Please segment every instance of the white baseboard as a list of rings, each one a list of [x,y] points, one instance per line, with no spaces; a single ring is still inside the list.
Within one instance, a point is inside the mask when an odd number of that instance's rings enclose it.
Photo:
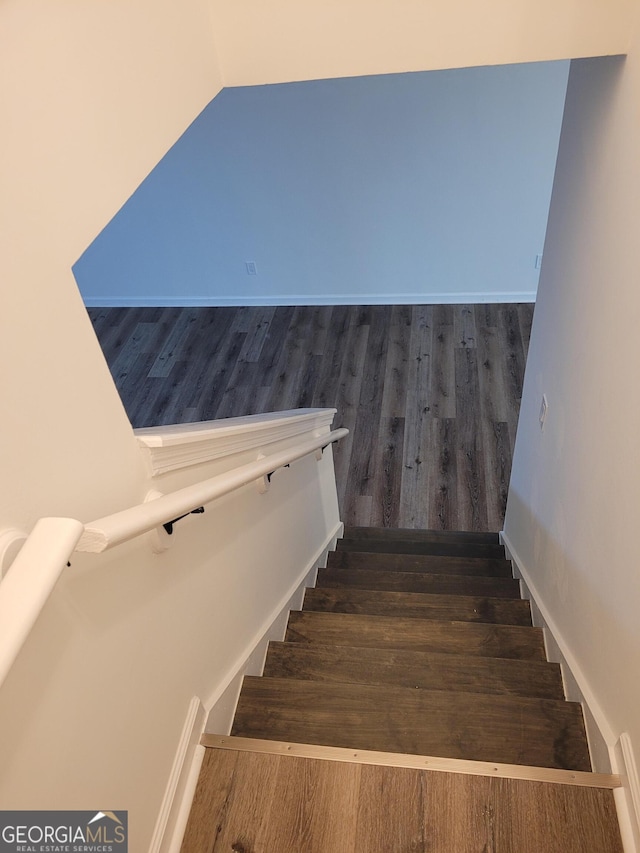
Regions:
[[[535,583],[532,573],[522,560],[504,530],[500,535],[508,557],[512,562],[515,576],[521,581],[523,596],[530,600],[534,625],[543,628],[548,659],[561,665],[567,699],[580,702],[583,706],[586,727],[593,767],[596,772],[611,772],[620,776],[624,785],[614,791],[618,816],[625,853],[640,853],[640,783],[629,736],[626,732],[618,736],[611,727],[586,675],[578,663],[560,628],[551,615]]]
[[[288,619],[289,611],[301,608],[305,589],[315,585],[318,568],[326,565],[328,552],[334,548],[337,540],[342,534],[345,525],[339,522],[330,533],[325,542],[312,557],[287,593],[261,626],[247,645],[244,652],[232,667],[207,702],[208,714],[205,726],[205,732],[213,734],[229,734],[231,727],[244,675],[262,675],[268,644],[271,640],[278,641],[284,638]]]
[[[637,815],[640,815],[640,777],[637,767],[630,737],[627,732],[623,732],[620,737],[619,743],[622,754],[623,771],[628,781],[628,786],[633,802],[634,809]]]
[[[361,293],[320,295],[316,294],[272,294],[268,296],[240,295],[221,297],[213,295],[206,297],[156,297],[132,298],[127,296],[115,297],[84,297],[84,305],[91,308],[110,307],[204,307],[249,306],[358,305],[398,305],[402,304],[417,305],[459,304],[510,303],[534,303],[536,299],[536,291],[500,291],[498,292],[422,292],[373,294]]]
[[[625,853],[640,853],[640,779],[629,734],[623,731],[612,752],[612,764],[614,771],[622,777],[623,785],[614,792],[624,849]]]
[[[305,587],[315,585],[318,568],[326,564],[328,552],[333,549],[344,528],[343,523],[338,523],[309,562],[288,594],[270,616],[248,645],[246,653],[235,666],[207,704],[208,712],[199,697],[193,697],[190,703],[150,845],[148,853],[179,853],[194,795],[205,750],[199,743],[204,731],[221,734],[229,732],[244,674],[262,674],[267,645],[270,639],[282,639],[285,633],[289,610],[301,608]]]
[[[539,625],[545,632],[545,640],[549,659],[562,665],[565,687],[569,690],[567,698],[585,703],[588,707],[599,734],[609,749],[617,741],[617,737],[612,729],[586,676],[575,657],[561,630],[550,613],[543,598],[539,592],[532,574],[519,555],[506,534],[502,531],[501,540],[507,551],[507,556],[513,562],[515,575],[524,583],[523,594],[533,602],[534,625],[536,621],[536,611],[543,624]],[[575,699],[570,695],[572,687],[579,689],[580,697]],[[606,768],[601,772],[609,772]]]
[[[190,703],[156,824],[149,849],[149,853],[179,853],[197,782],[205,749],[198,744],[204,730],[206,714],[204,706],[198,697],[193,697]]]

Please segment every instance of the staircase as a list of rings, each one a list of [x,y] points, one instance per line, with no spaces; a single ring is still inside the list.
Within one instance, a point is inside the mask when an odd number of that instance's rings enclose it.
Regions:
[[[307,591],[302,612],[291,612],[285,642],[270,644],[263,677],[245,677],[231,735],[317,744],[584,771],[591,770],[581,706],[564,700],[559,667],[546,661],[542,630],[532,627],[529,603],[519,598],[519,586],[495,534],[444,533],[349,528],[325,568],[319,571],[316,588]]]
[[[182,853],[198,850],[288,851],[292,853],[385,850],[500,851],[504,853],[592,851],[619,853],[622,849],[610,783],[600,785],[591,767],[581,706],[565,700],[559,665],[547,662],[541,629],[532,627],[529,603],[520,599],[519,590],[496,534],[350,528],[318,575],[316,588],[307,590],[302,611],[291,613],[284,641],[270,643],[263,676],[244,678],[230,738],[210,737],[208,755]],[[352,847],[342,834],[327,841],[327,818],[316,818],[320,835],[312,843],[300,827],[301,813],[313,811],[319,791],[332,791],[332,812],[342,785],[352,807],[339,819],[354,832]],[[442,761],[450,773],[414,769],[394,770],[379,765],[348,782],[342,761],[358,760],[378,752],[369,763],[418,768]],[[374,833],[354,803],[374,796],[384,821]],[[265,836],[265,816],[257,816],[256,801],[272,796],[260,809],[280,818],[276,835]],[[240,789],[247,802],[232,821],[226,810]],[[276,762],[284,760],[288,776],[279,796],[271,790],[285,767]],[[239,746],[234,759],[214,754]],[[194,814],[208,826],[198,836]],[[248,831],[249,811],[259,823]],[[399,804],[407,798],[415,804],[408,811]],[[471,762],[492,762],[501,766],[475,765]],[[504,778],[485,778],[495,770]]]

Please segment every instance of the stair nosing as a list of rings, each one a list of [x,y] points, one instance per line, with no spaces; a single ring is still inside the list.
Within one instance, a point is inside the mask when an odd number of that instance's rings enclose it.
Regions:
[[[402,753],[397,753],[341,747],[331,747],[274,740],[204,733],[199,744],[206,748],[261,752],[296,757],[427,770],[437,772],[446,772],[558,784],[611,789],[623,786],[619,775],[511,764]]]

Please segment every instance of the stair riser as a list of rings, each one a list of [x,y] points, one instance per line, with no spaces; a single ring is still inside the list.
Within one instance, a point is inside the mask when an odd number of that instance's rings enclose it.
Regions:
[[[357,568],[361,569],[460,575],[469,576],[502,577],[509,578],[513,576],[511,563],[503,559],[442,557],[427,555],[403,555],[383,553],[371,553],[363,549],[362,551],[333,551],[329,553],[327,565],[334,568]]]
[[[471,545],[475,544],[499,546],[500,542],[499,534],[494,532],[466,531],[425,530],[405,528],[391,528],[346,526],[344,532],[344,538],[365,541],[383,541],[389,543],[396,543],[402,541],[416,541],[424,543],[447,543]]]
[[[481,544],[465,544],[410,541],[387,542],[382,540],[367,540],[367,549],[372,552],[404,554],[423,554],[436,556],[481,557],[499,559],[504,559],[504,549],[501,545]],[[363,545],[360,539],[345,539],[338,541],[337,550],[352,551],[363,551]]]
[[[317,586],[322,587],[352,587],[361,589],[453,595],[454,594],[503,598],[520,599],[520,588],[517,580],[504,578],[467,577],[461,576],[360,570],[358,569],[343,569],[323,568],[318,573]]]
[[[420,594],[414,594],[348,589],[315,589],[306,590],[303,609],[318,612],[335,612],[450,621],[463,621],[511,625],[532,626],[529,602],[520,600]]]
[[[546,656],[541,629],[516,626],[491,625],[457,622],[438,622],[425,620],[332,613],[318,613],[311,611],[291,612],[286,635],[286,642],[314,643],[360,647],[414,650],[413,651],[544,661]]]

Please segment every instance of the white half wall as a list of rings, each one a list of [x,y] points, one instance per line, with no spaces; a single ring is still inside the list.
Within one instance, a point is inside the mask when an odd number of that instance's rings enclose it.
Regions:
[[[72,516],[86,521],[141,501],[149,487],[143,461],[72,276],[72,263],[220,87],[208,7],[203,0],[56,0],[4,0],[0,5],[0,280],[3,294],[0,315],[0,390],[2,405],[0,526],[30,531],[39,516]],[[199,691],[163,696],[161,682],[151,671],[164,652],[152,641],[135,638],[160,618],[164,571],[129,549],[122,550],[117,569],[75,560],[51,599],[0,694],[0,802],[3,808],[101,808],[98,802],[131,809],[131,850],[144,850],[151,835],[189,698]],[[161,744],[157,756],[145,746],[145,736]]]
[[[545,609],[607,723],[611,741],[628,731],[638,763],[640,744],[640,580],[637,533],[640,502],[640,398],[637,379],[638,352],[634,320],[640,308],[638,224],[640,217],[640,33],[636,22],[628,59],[585,59],[572,62],[538,296],[531,339],[505,525],[506,536],[529,573]],[[538,425],[542,394],[549,400],[544,430]]]
[[[228,686],[306,575],[313,571],[340,530],[332,456],[328,447],[318,461],[313,453],[274,472],[268,490],[262,494],[255,481],[205,507],[204,515],[186,517],[176,525],[168,551],[154,553],[146,536],[98,555],[74,553],[0,691],[0,801],[4,809],[98,809],[105,801],[129,812],[130,850],[147,850],[156,824],[156,842],[165,823],[172,824],[170,800],[178,785],[166,786],[175,772],[175,748],[184,726],[184,713],[192,696],[206,697],[207,710]],[[256,449],[156,477],[153,485],[166,494],[186,484],[242,464],[256,457]]]

